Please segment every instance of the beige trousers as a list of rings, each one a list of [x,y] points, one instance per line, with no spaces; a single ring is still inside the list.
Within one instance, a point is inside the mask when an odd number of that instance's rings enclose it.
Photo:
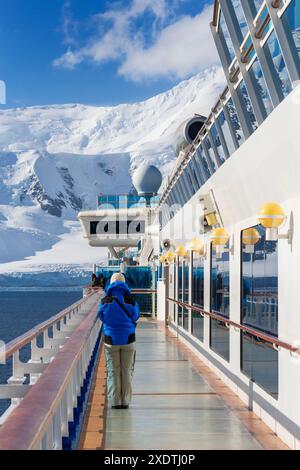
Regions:
[[[107,370],[107,382],[108,398],[112,406],[125,405],[129,405],[131,401],[132,391],[132,385],[131,385],[135,362],[135,357],[136,353],[135,348],[135,343],[120,346],[104,344]]]

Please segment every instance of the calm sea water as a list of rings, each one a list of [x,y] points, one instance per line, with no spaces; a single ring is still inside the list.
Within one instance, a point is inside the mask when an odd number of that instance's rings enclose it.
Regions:
[[[14,339],[23,334],[35,326],[51,317],[82,298],[82,288],[24,288],[12,289],[8,288],[0,290],[0,340],[6,343]],[[5,383],[7,378],[11,375],[11,360],[5,365],[0,365],[0,383]],[[8,402],[0,401],[0,416],[8,406]],[[22,352],[21,357],[22,360],[28,360],[29,349],[25,348]]]

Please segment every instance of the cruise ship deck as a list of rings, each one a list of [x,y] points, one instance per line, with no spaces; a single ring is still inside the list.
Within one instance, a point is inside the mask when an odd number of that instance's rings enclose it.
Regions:
[[[129,410],[111,410],[106,402],[104,354],[102,350],[89,402],[89,406],[79,447],[85,450],[136,450],[141,449],[174,450],[178,449],[195,450],[264,450],[283,450],[288,448],[261,420],[248,409],[232,391],[205,366],[202,362],[159,322],[143,318],[138,327],[137,342],[137,354],[133,384],[133,401]]]

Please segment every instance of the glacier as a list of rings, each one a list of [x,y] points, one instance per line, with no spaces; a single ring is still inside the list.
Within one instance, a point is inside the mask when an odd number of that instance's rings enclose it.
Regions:
[[[79,104],[56,105],[0,110],[0,264],[1,284],[6,275],[19,279],[18,273],[28,274],[32,272],[57,272],[72,271],[72,266],[76,266],[75,272],[80,276],[89,270],[92,263],[101,261],[106,254],[106,250],[89,247],[83,237],[76,217],[79,210],[95,208],[97,194],[124,194],[132,189],[131,174],[137,166],[144,162],[154,164],[160,168],[165,177],[169,174],[174,164],[175,157],[172,145],[175,133],[181,123],[196,113],[207,115],[226,85],[222,67],[212,67],[167,91],[143,102],[106,107],[90,106]]]

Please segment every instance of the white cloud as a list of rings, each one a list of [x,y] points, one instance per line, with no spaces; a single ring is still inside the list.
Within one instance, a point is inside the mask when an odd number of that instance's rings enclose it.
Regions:
[[[136,81],[166,77],[178,78],[182,79],[218,63],[218,56],[213,41],[209,25],[212,17],[212,7],[207,5],[197,16],[182,16],[176,19],[175,14],[176,6],[184,0],[133,0],[128,9],[112,8],[103,13],[96,15],[93,19],[97,27],[97,31],[84,47],[70,49],[63,55],[54,61],[54,66],[72,69],[84,61],[89,61],[99,64],[109,61],[119,61],[119,74],[130,80]],[[143,30],[143,20],[147,14],[148,31]],[[149,33],[149,17],[152,21]],[[71,45],[71,39],[68,44]]]

